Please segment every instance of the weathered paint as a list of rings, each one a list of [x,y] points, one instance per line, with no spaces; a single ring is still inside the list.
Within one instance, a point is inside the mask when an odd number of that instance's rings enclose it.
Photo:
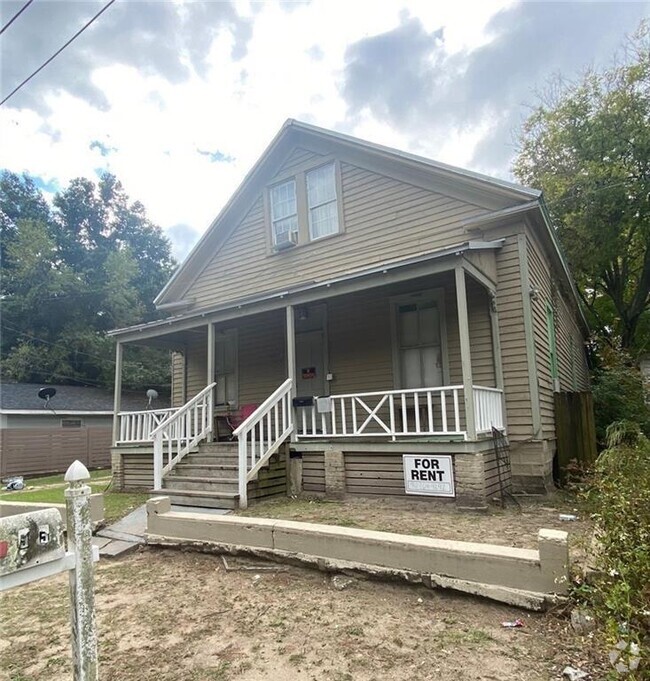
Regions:
[[[65,477],[70,486],[64,492],[67,507],[68,549],[75,554],[75,567],[70,573],[71,615],[73,663],[73,681],[98,681],[97,646],[94,597],[94,574],[90,501],[91,488],[83,482],[91,478],[86,468],[78,460],[69,467]]]

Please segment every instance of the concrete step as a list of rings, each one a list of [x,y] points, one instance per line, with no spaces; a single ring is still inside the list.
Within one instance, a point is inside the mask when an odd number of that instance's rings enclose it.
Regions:
[[[186,490],[216,492],[237,492],[238,488],[238,483],[237,479],[227,478],[193,477],[175,476],[168,476],[163,479],[163,488],[171,490]]]
[[[216,508],[233,509],[237,507],[238,498],[238,494],[222,492],[223,493],[185,490],[177,490],[161,489],[159,490],[152,490],[151,494],[155,496],[165,496],[169,497],[172,505],[183,506],[189,506],[211,508]]]
[[[173,468],[168,477],[182,476],[189,477],[207,477],[230,478],[238,479],[238,466],[233,464],[202,464],[186,463],[184,459],[180,464],[178,464]]]

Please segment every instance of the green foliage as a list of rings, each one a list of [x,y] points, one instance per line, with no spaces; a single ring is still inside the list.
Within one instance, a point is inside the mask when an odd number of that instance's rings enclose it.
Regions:
[[[108,330],[155,319],[159,316],[152,300],[168,279],[175,265],[170,253],[170,244],[160,229],[149,221],[141,203],[131,203],[117,179],[106,173],[97,184],[82,178],[73,180],[67,188],[55,197],[51,209],[31,178],[6,172],[0,176],[0,222],[3,250],[1,358],[3,377],[24,382],[74,383],[110,386],[114,379],[114,342],[105,336]],[[143,348],[129,348],[126,354],[123,382],[126,388],[162,387],[169,384],[169,358],[166,352]]]
[[[593,479],[587,493],[587,501],[595,522],[598,545],[596,556],[596,566],[601,575],[585,591],[612,650],[612,665],[620,664],[620,671],[629,679],[645,679],[650,670],[650,442],[641,432],[637,424],[626,422],[612,425],[608,430],[609,448],[603,452],[597,460]]]
[[[543,189],[548,209],[575,276],[593,327],[606,339],[620,338],[623,348],[645,349],[650,339],[647,334],[650,300],[650,24],[643,22],[629,43],[623,61],[601,72],[588,71],[579,82],[569,83],[559,80],[525,122],[520,134],[520,150],[513,171],[521,182]]]
[[[597,355],[599,367],[593,371],[592,387],[597,440],[601,446],[605,446],[607,429],[613,422],[630,421],[639,424],[645,434],[650,436],[650,414],[644,400],[644,391],[640,372],[627,353],[604,346]]]

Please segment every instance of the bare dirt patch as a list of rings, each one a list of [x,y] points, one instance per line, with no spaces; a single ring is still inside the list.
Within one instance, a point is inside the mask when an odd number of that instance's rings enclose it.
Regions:
[[[333,587],[330,575],[294,567],[278,572],[225,571],[221,557],[169,549],[148,549],[116,563],[102,562],[97,566],[96,591],[102,681],[229,681],[289,681],[296,679],[335,681],[526,680],[558,679],[565,664],[584,667],[598,677],[581,640],[564,619],[552,614],[530,614],[486,601],[413,585],[356,580],[341,592]],[[70,680],[67,578],[59,576],[3,594],[2,633],[9,645],[1,649],[0,678],[12,681],[57,681]],[[501,621],[523,618],[523,629],[503,629]]]
[[[505,509],[494,503],[484,512],[462,510],[445,501],[393,498],[347,498],[341,501],[320,499],[291,499],[283,498],[262,502],[238,513],[246,516],[265,517],[344,526],[461,541],[476,542],[532,549],[537,548],[537,536],[540,528],[569,531],[572,561],[583,562],[585,549],[592,530],[591,521],[580,517],[575,498],[558,495],[543,498],[525,497],[507,503]],[[576,521],[562,521],[560,514],[579,516]]]

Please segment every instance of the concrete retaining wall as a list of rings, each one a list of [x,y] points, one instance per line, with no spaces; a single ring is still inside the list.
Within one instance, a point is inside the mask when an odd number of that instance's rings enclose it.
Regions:
[[[53,508],[57,509],[60,513],[62,520],[64,530],[66,526],[66,504],[29,502],[21,502],[18,497],[15,501],[0,501],[0,517],[6,517],[38,510]],[[94,528],[104,523],[104,498],[102,493],[90,494],[90,504],[91,520]]]
[[[401,574],[409,579],[479,594],[532,609],[540,609],[550,596],[567,594],[569,584],[569,564],[567,532],[540,529],[538,550],[522,549],[475,543],[453,541],[333,526],[279,520],[176,512],[171,512],[169,498],[157,497],[147,502],[147,542],[153,544],[192,544],[230,552],[250,552],[276,559],[291,559],[329,569],[346,567],[373,573]]]

